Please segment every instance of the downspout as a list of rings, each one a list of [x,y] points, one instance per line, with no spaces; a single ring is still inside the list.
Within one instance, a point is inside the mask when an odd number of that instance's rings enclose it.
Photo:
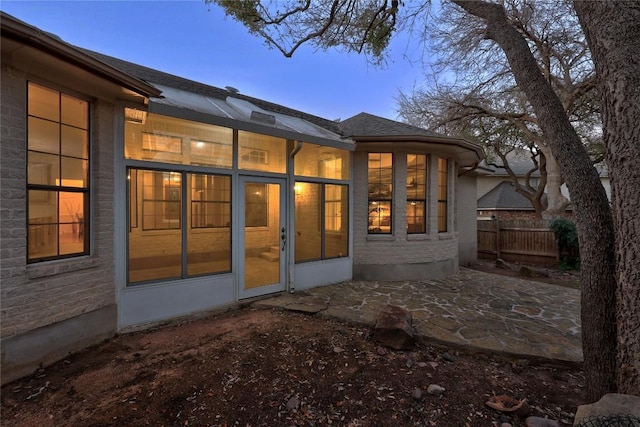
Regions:
[[[295,289],[294,264],[288,264],[288,274],[289,278],[288,282],[289,288],[289,292],[292,293],[296,290]],[[293,167],[295,156],[299,153],[303,146],[302,142],[298,140],[295,141],[295,146],[291,152],[290,155],[291,162],[290,163]],[[294,235],[295,227],[295,215],[291,215],[289,221],[289,230],[290,235]],[[294,196],[294,201],[293,203],[294,207],[293,212],[295,209],[295,189],[293,190]],[[290,241],[292,239],[287,239]]]

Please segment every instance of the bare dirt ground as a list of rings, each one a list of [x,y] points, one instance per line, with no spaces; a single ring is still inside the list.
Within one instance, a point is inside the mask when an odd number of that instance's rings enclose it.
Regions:
[[[515,263],[507,263],[501,267],[497,267],[495,261],[491,260],[484,260],[480,259],[473,265],[470,268],[489,273],[521,278],[527,280],[537,281],[576,289],[580,289],[579,276],[579,272],[574,270],[562,271],[556,268],[536,266],[531,266]],[[526,274],[522,274],[523,266]]]
[[[491,396],[502,395],[528,400],[531,415],[547,417],[569,424],[578,405],[582,403],[583,375],[578,367],[538,366],[523,360],[511,360],[419,342],[413,351],[393,351],[376,345],[370,338],[370,328],[295,313],[244,308],[239,310],[188,322],[176,323],[148,331],[121,335],[38,371],[34,375],[4,386],[1,391],[1,425],[6,426],[245,426],[497,426],[508,421],[514,426],[524,426],[524,418],[490,409],[485,403]],[[429,394],[428,389],[433,383],[446,389],[441,395]]]

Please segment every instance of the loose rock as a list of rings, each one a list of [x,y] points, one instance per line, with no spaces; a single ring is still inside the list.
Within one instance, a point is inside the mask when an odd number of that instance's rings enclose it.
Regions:
[[[445,390],[445,388],[439,385],[435,384],[430,384],[427,389],[427,393],[432,395],[439,396],[443,394]]]
[[[574,426],[578,425],[580,421],[590,416],[598,417],[599,416],[605,416],[615,414],[624,414],[640,418],[640,397],[630,395],[614,393],[610,393],[603,396],[599,401],[592,404],[579,406],[576,412]]]
[[[405,308],[393,305],[387,305],[379,312],[373,332],[373,339],[381,345],[398,350],[408,350],[413,348],[415,342],[414,333],[412,326],[412,314]]]
[[[412,393],[412,398],[417,401],[418,401],[422,400],[423,394],[422,390],[418,388],[414,388],[413,392]]]
[[[451,363],[455,362],[455,358],[451,353],[447,352],[446,352],[442,354],[443,361],[444,360],[448,362],[452,362]]]
[[[496,259],[495,264],[496,268],[507,269],[507,270],[510,269],[508,263],[501,259]]]
[[[300,404],[299,400],[297,396],[293,396],[287,401],[286,405],[286,409],[289,411],[297,410],[298,409]]]
[[[561,427],[557,421],[545,418],[530,416],[525,421],[525,427]]]

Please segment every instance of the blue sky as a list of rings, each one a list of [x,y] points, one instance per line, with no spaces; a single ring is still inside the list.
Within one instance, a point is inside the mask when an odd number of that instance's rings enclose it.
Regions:
[[[3,11],[30,24],[57,35],[69,43],[173,74],[219,87],[233,86],[242,93],[330,119],[345,119],[363,111],[392,119],[397,119],[396,98],[400,90],[407,92],[415,85],[420,85],[422,77],[419,55],[403,37],[398,38],[392,42],[390,62],[382,68],[368,64],[364,56],[333,51],[316,51],[310,46],[301,49],[291,58],[286,58],[277,50],[268,48],[261,39],[250,35],[242,25],[225,16],[219,8],[198,0],[160,1],[11,1],[1,0],[0,7]],[[418,60],[414,65],[407,57]]]

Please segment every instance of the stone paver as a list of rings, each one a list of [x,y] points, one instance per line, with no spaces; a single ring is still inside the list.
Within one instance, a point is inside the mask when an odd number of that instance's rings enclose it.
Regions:
[[[446,344],[522,357],[548,359],[557,361],[582,362],[580,315],[580,292],[573,289],[461,268],[459,274],[440,280],[388,282],[378,281],[350,281],[316,288],[302,292],[281,295],[256,302],[255,306],[280,308],[315,313],[319,315],[373,326],[379,309],[387,303],[402,306],[411,311],[417,335]]]

